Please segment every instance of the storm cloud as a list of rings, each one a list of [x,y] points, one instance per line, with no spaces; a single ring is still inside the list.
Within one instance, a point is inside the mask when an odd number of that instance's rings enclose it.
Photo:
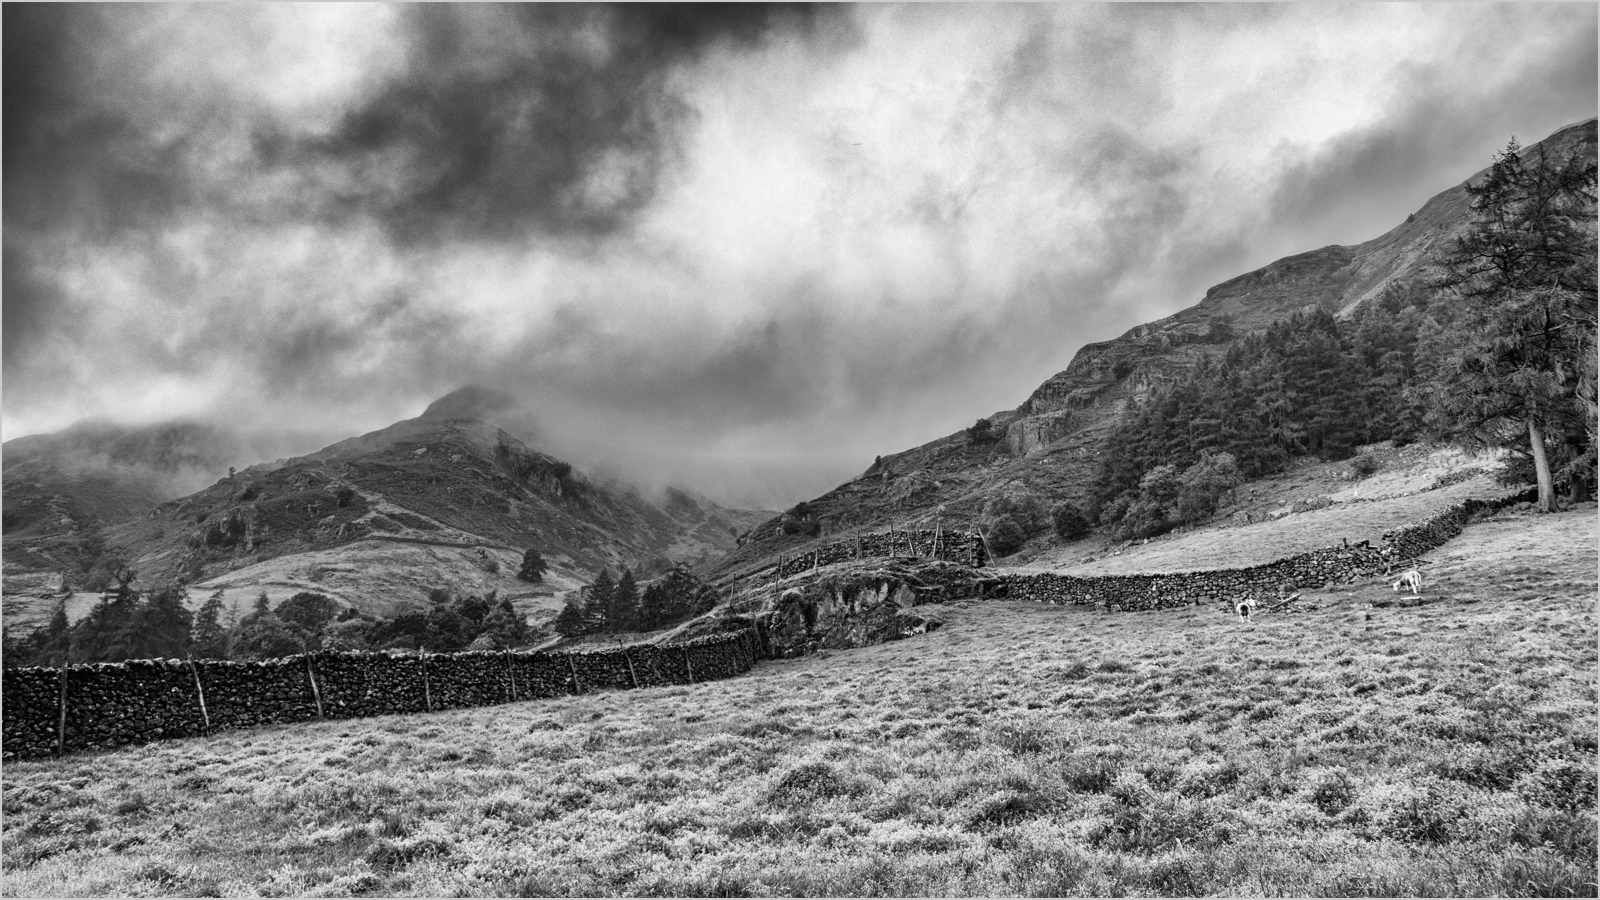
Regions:
[[[518,396],[547,450],[630,479],[695,487],[736,502],[778,505],[817,494],[889,454],[1017,404],[1083,346],[1197,302],[1209,286],[1293,252],[1374,238],[1484,164],[1514,134],[1526,143],[1596,113],[1594,6],[643,6],[439,4],[308,6],[7,5],[4,9],[4,425],[7,439],[93,417],[146,422],[184,416],[248,426],[360,431],[382,427],[471,382]]]

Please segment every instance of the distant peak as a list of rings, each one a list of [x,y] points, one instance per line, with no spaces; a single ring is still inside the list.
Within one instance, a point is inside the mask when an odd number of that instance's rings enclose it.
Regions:
[[[507,412],[521,405],[516,397],[508,392],[476,385],[467,385],[442,397],[428,406],[420,418],[431,419],[472,418],[486,421],[499,414]]]

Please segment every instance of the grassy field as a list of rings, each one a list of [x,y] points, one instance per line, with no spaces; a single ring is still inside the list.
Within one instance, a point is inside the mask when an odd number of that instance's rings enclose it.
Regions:
[[[1118,555],[1109,555],[1114,542],[1097,537],[1098,546],[1090,541],[1056,547],[1026,561],[1000,560],[999,565],[1018,569],[1058,571],[1076,575],[1122,574],[1232,568],[1259,564],[1339,544],[1340,540],[1377,542],[1385,531],[1424,519],[1470,497],[1489,498],[1511,491],[1487,475],[1435,490],[1363,502],[1341,502],[1324,508],[1289,514],[1280,519],[1237,525],[1221,520],[1193,530],[1175,532],[1126,548]]]
[[[1552,517],[1502,515],[1438,549],[1420,605],[1373,584],[1305,595],[1313,611],[1263,616],[1247,627],[1214,608],[1123,614],[1005,602],[964,602],[948,609],[944,629],[898,643],[761,666],[734,680],[436,714],[269,728],[4,768],[4,895],[889,895],[1596,895],[1596,517],[1593,507]]]

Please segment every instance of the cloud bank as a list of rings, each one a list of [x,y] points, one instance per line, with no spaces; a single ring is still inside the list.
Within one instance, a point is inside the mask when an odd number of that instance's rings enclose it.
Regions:
[[[94,416],[144,422],[191,415],[233,424],[356,433],[408,417],[467,382],[511,392],[532,411],[547,449],[587,467],[771,507],[818,494],[887,454],[939,436],[1022,400],[1081,346],[1198,302],[1206,287],[1295,251],[1373,238],[1486,162],[1513,134],[1527,142],[1596,113],[1596,10],[1591,6],[635,6],[8,5],[4,10],[4,435],[8,438]]]

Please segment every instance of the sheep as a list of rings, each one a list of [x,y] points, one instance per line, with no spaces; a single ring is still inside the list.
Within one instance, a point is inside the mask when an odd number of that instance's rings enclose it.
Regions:
[[[1415,595],[1419,594],[1422,583],[1422,577],[1418,569],[1412,569],[1399,575],[1397,580],[1393,582],[1392,587],[1395,593],[1398,593],[1402,586],[1409,587]]]
[[[1236,605],[1236,609],[1241,623],[1246,623],[1250,620],[1251,616],[1257,605],[1257,599],[1253,596],[1240,601]]]

